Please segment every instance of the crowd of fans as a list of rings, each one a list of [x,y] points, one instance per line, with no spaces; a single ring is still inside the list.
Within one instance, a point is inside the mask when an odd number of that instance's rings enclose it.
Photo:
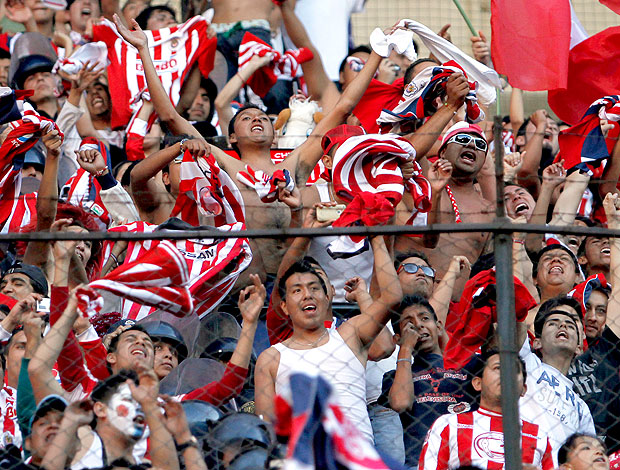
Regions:
[[[363,8],[363,0],[219,0],[191,2],[181,23],[174,8],[136,0],[82,0],[7,0],[3,5],[0,63],[0,217],[3,234],[53,232],[55,241],[34,237],[1,244],[0,335],[4,383],[0,396],[0,467],[15,469],[248,469],[294,466],[376,468],[376,462],[412,469],[503,468],[504,456],[493,237],[490,233],[462,231],[384,236],[331,235],[328,227],[403,225],[492,223],[497,205],[495,158],[503,158],[505,214],[516,224],[550,225],[549,234],[514,233],[512,256],[519,358],[517,364],[522,463],[530,468],[609,469],[620,450],[620,339],[620,243],[615,238],[553,234],[553,226],[620,227],[618,122],[597,112],[595,126],[609,153],[594,169],[560,154],[560,139],[576,131],[541,109],[526,117],[521,93],[494,73],[489,43],[482,33],[472,39],[471,58],[451,44],[447,26],[437,34],[411,19],[372,33],[369,46],[351,44],[350,15]],[[502,148],[493,142],[492,101],[500,83],[511,95],[509,115],[503,118]],[[286,238],[285,228],[324,229],[325,236]],[[418,57],[414,31],[430,49],[431,57]],[[245,239],[243,231],[257,229],[283,235]]]

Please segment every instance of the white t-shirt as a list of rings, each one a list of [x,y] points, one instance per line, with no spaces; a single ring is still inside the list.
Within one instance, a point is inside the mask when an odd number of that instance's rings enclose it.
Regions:
[[[542,362],[530,349],[529,341],[527,339],[519,352],[526,365],[527,377],[527,392],[520,400],[520,414],[523,419],[539,425],[548,432],[555,459],[557,457],[557,451],[569,436],[577,432],[595,435],[594,423],[588,406],[573,390],[573,382],[555,368]]]

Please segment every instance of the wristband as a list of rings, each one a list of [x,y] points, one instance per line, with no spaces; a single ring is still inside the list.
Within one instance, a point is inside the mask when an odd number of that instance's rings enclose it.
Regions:
[[[179,454],[185,450],[190,447],[192,447],[198,449],[199,445],[197,440],[195,436],[192,436],[189,440],[184,443],[180,444],[175,444],[176,450]]]
[[[401,358],[396,361],[397,365],[401,362],[406,362],[410,364],[411,366],[412,362],[412,359],[410,358]]]
[[[513,239],[513,243],[517,243],[523,245],[525,245],[525,241],[520,239]]]
[[[190,140],[189,138],[185,138],[180,141],[180,149],[182,154],[184,154],[186,150],[185,145],[185,143],[189,140]]]
[[[106,190],[116,186],[117,182],[116,180],[109,171],[100,176],[96,176],[96,178],[100,185],[102,190]]]
[[[96,177],[100,177],[108,173],[109,171],[108,167],[107,166],[95,172],[94,176]]]

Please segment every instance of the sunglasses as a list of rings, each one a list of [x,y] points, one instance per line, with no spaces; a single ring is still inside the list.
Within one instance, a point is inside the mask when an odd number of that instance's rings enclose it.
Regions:
[[[346,62],[350,69],[355,72],[360,72],[363,68],[365,64],[366,63],[362,60],[358,58],[354,57],[346,57]]]
[[[488,147],[486,140],[480,137],[475,137],[469,134],[456,134],[450,138],[447,142],[447,144],[453,142],[463,146],[467,146],[473,139],[476,149],[487,152],[486,151]]]
[[[405,263],[400,265],[398,269],[398,273],[404,270],[406,272],[410,274],[414,274],[421,270],[423,274],[431,278],[435,278],[435,270],[428,266],[422,266],[412,263]]]

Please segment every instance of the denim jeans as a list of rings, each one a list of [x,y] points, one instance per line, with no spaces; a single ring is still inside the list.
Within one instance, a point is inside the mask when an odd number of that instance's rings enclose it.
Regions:
[[[402,465],[405,461],[405,452],[403,440],[403,430],[399,415],[394,410],[378,405],[376,402],[368,406],[368,410],[375,441],[375,447],[383,453],[388,455]]]

